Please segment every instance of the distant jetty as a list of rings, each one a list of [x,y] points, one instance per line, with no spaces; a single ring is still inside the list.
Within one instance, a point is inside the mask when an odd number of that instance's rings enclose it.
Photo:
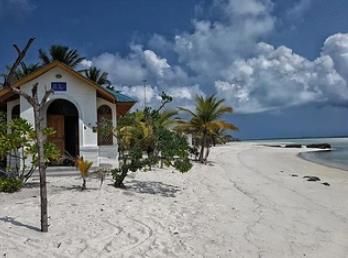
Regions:
[[[275,144],[269,145],[271,144],[266,144],[264,145],[270,147],[287,148],[310,148],[315,149],[330,150],[332,149],[330,144],[326,143],[317,143],[313,144]]]

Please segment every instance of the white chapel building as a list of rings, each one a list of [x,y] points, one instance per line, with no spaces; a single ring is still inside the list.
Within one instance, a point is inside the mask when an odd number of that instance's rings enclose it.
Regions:
[[[73,157],[81,156],[88,160],[93,161],[93,166],[98,166],[104,162],[113,166],[117,166],[117,141],[112,135],[98,134],[97,127],[99,121],[109,120],[115,128],[117,122],[117,118],[127,113],[135,103],[135,100],[111,88],[103,87],[88,79],[68,66],[60,62],[56,61],[40,68],[31,74],[17,81],[14,86],[19,87],[30,94],[33,85],[38,82],[39,96],[39,100],[43,96],[45,89],[50,88],[54,90],[54,94],[49,97],[44,124],[56,131],[55,135],[50,137],[50,141],[56,144],[62,155]],[[34,119],[33,110],[29,103],[21,96],[16,95],[6,87],[0,90],[0,108],[7,113],[7,121],[17,117],[25,119],[34,125]]]

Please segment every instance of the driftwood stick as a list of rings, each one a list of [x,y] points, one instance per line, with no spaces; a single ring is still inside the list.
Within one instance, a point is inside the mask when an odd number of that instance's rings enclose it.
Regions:
[[[31,46],[35,38],[30,38],[27,43],[23,50],[21,50],[16,44],[12,44],[15,49],[17,53],[17,58],[10,68],[8,73],[5,77],[5,79],[4,86],[10,87],[12,88],[10,89],[14,89],[11,87],[13,83],[14,83],[15,79],[15,74],[18,67],[26,55],[27,52]]]

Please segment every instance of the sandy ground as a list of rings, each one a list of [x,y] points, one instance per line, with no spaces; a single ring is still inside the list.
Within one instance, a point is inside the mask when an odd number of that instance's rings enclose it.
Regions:
[[[211,154],[211,164],[207,166],[197,164],[191,172],[183,175],[166,170],[159,170],[135,174],[127,180],[128,190],[116,189],[112,187],[110,178],[99,191],[99,182],[93,178],[88,181],[89,190],[84,192],[79,191],[80,177],[49,177],[49,198],[50,232],[45,234],[39,232],[39,189],[35,182],[20,192],[13,194],[0,194],[0,256],[9,257],[185,257],[348,257],[348,172],[324,167],[295,157],[299,150],[262,147],[247,143],[236,143],[232,145],[214,148]],[[308,182],[302,177],[306,175],[321,177],[321,182]],[[330,186],[321,185],[322,182],[328,182]]]

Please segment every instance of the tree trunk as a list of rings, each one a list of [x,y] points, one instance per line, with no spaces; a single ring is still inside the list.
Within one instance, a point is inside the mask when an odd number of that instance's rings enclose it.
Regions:
[[[47,199],[46,172],[46,166],[44,148],[46,138],[43,132],[43,120],[42,113],[50,95],[54,92],[52,89],[46,91],[40,103],[38,96],[38,83],[35,83],[32,89],[32,95],[30,96],[25,92],[13,86],[13,85],[16,80],[15,73],[18,67],[21,63],[35,38],[30,38],[27,43],[25,47],[21,50],[16,44],[13,45],[17,53],[17,58],[10,68],[8,73],[5,77],[5,80],[3,85],[10,88],[12,92],[21,96],[24,97],[33,108],[34,114],[36,137],[37,150],[38,158],[38,163],[40,178],[40,191],[41,213],[41,232],[48,232],[48,222]]]
[[[127,171],[122,171],[121,175],[118,177],[117,178],[114,183],[114,186],[117,188],[125,188],[124,184],[123,182],[127,175]]]
[[[207,159],[209,155],[210,151],[210,147],[208,145],[206,148],[206,151],[204,159],[204,163],[207,164]]]
[[[83,178],[82,191],[86,189],[86,180],[84,176]]]
[[[206,143],[206,134],[204,131],[203,134],[201,141],[201,148],[199,158],[199,160],[202,164],[204,161],[203,157],[204,155],[204,150]]]
[[[36,135],[37,139],[38,149],[38,163],[40,179],[40,191],[41,213],[41,232],[48,232],[48,204],[47,195],[46,172],[46,164],[45,160],[44,149],[45,137],[42,131],[42,124],[41,109],[39,105],[33,107],[34,111],[34,115]]]
[[[121,166],[121,171],[120,175],[118,175],[115,179],[114,186],[117,188],[125,188],[124,184],[123,183],[123,182],[126,177],[128,173],[128,169],[125,164],[124,162],[124,165]]]

